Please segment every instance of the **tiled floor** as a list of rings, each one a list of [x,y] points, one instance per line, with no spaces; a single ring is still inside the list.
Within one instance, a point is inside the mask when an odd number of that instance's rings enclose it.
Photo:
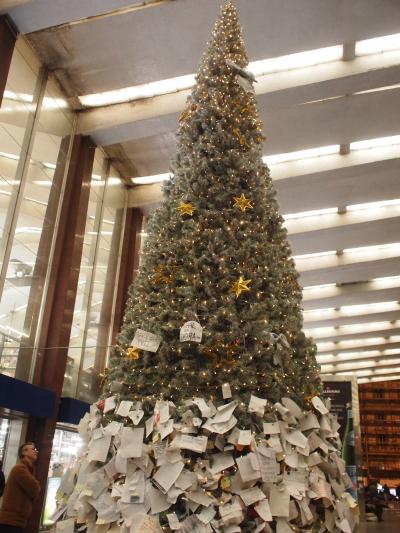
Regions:
[[[400,507],[396,505],[396,508],[387,510],[384,511],[383,520],[382,522],[374,522],[362,523],[360,526],[359,533],[400,533]]]

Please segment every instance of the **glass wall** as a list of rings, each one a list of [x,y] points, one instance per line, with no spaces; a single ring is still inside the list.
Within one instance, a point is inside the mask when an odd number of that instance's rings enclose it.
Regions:
[[[63,200],[63,188],[68,166],[76,119],[55,80],[44,72],[29,47],[19,38],[15,49],[0,113],[0,372],[26,381],[31,381],[44,308],[60,205]],[[99,377],[106,364],[110,349],[110,334],[113,318],[122,239],[126,213],[127,193],[117,173],[101,149],[96,149],[92,176],[83,247],[64,384],[63,395],[91,401],[98,396]]]
[[[73,117],[62,94],[53,80],[46,77],[35,64],[29,50],[19,41],[14,53],[2,106],[0,110],[0,199],[1,203],[0,218],[0,259],[2,267],[0,273],[0,372],[28,381],[30,374],[30,364],[32,360],[55,224],[58,203],[61,199],[62,186],[73,126]]]
[[[81,263],[68,358],[68,365],[64,384],[63,395],[75,397],[88,402],[94,401],[98,397],[99,376],[106,364],[110,347],[110,329],[114,308],[114,299],[116,287],[115,281],[119,268],[120,249],[125,213],[125,203],[127,195],[117,174],[100,149],[96,149],[84,238],[84,245]]]
[[[74,467],[77,460],[79,449],[83,445],[83,441],[80,436],[76,432],[64,429],[56,429],[54,437],[49,469],[49,473],[47,481],[45,502],[43,512],[42,522],[43,526],[48,526],[54,523],[51,517],[56,510],[56,494],[61,482],[62,477],[68,469]]]

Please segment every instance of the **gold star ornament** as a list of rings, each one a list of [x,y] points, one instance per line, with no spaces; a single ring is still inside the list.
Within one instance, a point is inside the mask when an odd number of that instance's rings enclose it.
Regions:
[[[234,207],[239,207],[242,212],[245,212],[247,208],[248,209],[252,209],[253,207],[252,202],[248,199],[247,199],[243,193],[242,193],[240,197],[234,197]]]
[[[190,203],[186,203],[182,201],[181,202],[177,209],[179,212],[181,216],[187,215],[192,216],[195,210],[197,209]]]
[[[235,292],[236,293],[236,297],[239,297],[242,292],[245,292],[250,291],[250,287],[248,287],[249,283],[253,280],[244,280],[242,276],[240,276],[238,280],[233,284],[231,288],[231,292]]]
[[[140,357],[139,349],[136,347],[132,346],[128,348],[126,352],[127,358],[131,360],[138,360]]]

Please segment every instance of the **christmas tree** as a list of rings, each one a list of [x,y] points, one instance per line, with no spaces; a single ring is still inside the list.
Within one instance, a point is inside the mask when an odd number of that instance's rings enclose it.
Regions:
[[[347,531],[355,528],[354,502],[345,490],[349,486],[339,449],[338,425],[319,396],[320,382],[314,344],[302,333],[301,290],[269,172],[262,159],[263,135],[255,104],[252,74],[246,70],[248,63],[235,8],[230,1],[223,8],[197,75],[196,85],[179,120],[177,153],[172,165],[173,177],[165,188],[165,200],[150,221],[139,274],[130,290],[124,322],[104,385],[103,397],[80,423],[80,432],[86,442],[79,465],[67,475],[59,491],[66,506],[64,519],[87,524],[88,530],[144,531],[236,532],[312,530]]]

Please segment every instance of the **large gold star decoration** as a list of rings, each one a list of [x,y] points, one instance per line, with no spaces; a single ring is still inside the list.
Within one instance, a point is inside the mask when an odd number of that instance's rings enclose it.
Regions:
[[[235,292],[236,293],[236,297],[239,297],[242,292],[246,292],[251,290],[248,286],[250,282],[251,284],[252,279],[246,280],[245,281],[241,275],[238,280],[233,284],[231,288],[231,292]]]
[[[153,276],[153,281],[157,284],[165,284],[163,283],[169,284],[173,282],[173,279],[175,274],[178,269],[177,267],[170,267],[168,268],[161,266],[157,267],[155,267],[154,270],[155,274]]]
[[[181,216],[187,215],[192,216],[195,210],[197,209],[190,203],[186,203],[182,201],[181,202],[177,209],[179,212]]]
[[[252,209],[253,207],[252,202],[248,199],[247,199],[243,193],[242,193],[240,197],[234,197],[234,207],[239,207],[242,212],[245,212],[247,208],[248,209]]]
[[[140,357],[139,349],[137,347],[133,346],[132,346],[128,348],[126,352],[127,358],[131,360],[138,360]]]

